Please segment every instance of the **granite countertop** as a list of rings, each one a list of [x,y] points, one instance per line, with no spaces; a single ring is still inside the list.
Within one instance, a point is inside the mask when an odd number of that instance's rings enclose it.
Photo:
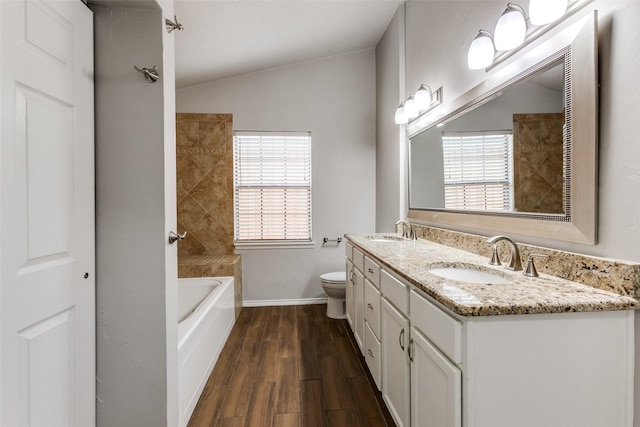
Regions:
[[[458,249],[421,239],[417,240],[401,240],[375,241],[370,237],[393,236],[397,235],[382,234],[348,235],[344,236],[357,248],[376,259],[383,266],[402,277],[458,315],[468,316],[603,311],[625,310],[640,308],[640,304],[635,299],[545,274],[533,279],[523,276],[521,271],[517,272],[509,271],[503,267],[488,265],[488,258]],[[479,270],[486,271],[511,280],[506,284],[476,284],[441,278],[428,272],[429,268],[442,267],[464,267],[470,265]]]

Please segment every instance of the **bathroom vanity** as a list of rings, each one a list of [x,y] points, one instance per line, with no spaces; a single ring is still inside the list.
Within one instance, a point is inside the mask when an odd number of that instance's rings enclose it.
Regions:
[[[634,309],[639,305],[635,299],[547,275],[531,278],[487,263],[488,258],[425,240],[406,240],[393,235],[346,235],[347,293],[347,318],[371,373],[395,421],[398,426],[471,427],[631,427],[633,420]],[[436,268],[455,272],[471,272],[470,279],[447,279],[435,274]]]

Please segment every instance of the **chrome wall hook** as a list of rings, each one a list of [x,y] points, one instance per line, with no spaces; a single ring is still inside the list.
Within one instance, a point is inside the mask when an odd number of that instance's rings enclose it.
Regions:
[[[177,241],[183,240],[186,238],[187,232],[188,231],[186,231],[181,234],[179,234],[173,231],[170,231],[168,239],[169,244],[173,244]]]
[[[166,28],[168,33],[170,33],[175,30],[179,30],[180,31],[184,30],[184,28],[182,24],[178,22],[177,18],[174,14],[174,18],[175,22],[170,20],[171,19],[165,19]]]
[[[146,80],[150,83],[155,83],[159,78],[159,74],[157,71],[157,66],[152,66],[154,67],[150,69],[148,68],[143,68],[141,69],[134,65],[134,69],[139,72],[143,74]]]

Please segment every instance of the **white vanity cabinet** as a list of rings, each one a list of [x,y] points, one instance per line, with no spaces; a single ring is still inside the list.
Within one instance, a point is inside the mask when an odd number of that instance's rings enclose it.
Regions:
[[[410,369],[407,351],[409,340],[409,319],[386,298],[382,298],[382,317],[381,321],[382,337],[381,355],[382,359],[382,396],[395,422],[398,427],[408,427],[410,423]]]
[[[462,325],[412,290],[410,294],[411,322],[411,336],[408,350],[411,368],[411,427],[461,427],[462,419],[462,371],[436,346],[436,342],[443,346],[454,360],[461,360],[461,335]]]
[[[353,250],[352,244],[347,240],[345,243],[345,256],[346,272],[345,295],[345,313],[348,323],[353,331],[353,326],[355,317],[354,292],[354,279]]]
[[[346,311],[347,320],[354,334],[355,340],[360,350],[364,355],[365,325],[364,313],[365,315],[364,296],[365,277],[363,271],[365,271],[365,255],[359,250],[349,245],[346,249],[346,257],[347,275],[345,299]]]
[[[348,323],[352,330],[354,330],[355,312],[355,287],[354,280],[355,270],[352,262],[348,257],[346,260],[346,272],[345,295],[345,313]]]
[[[388,268],[381,262],[367,253],[362,256],[362,272],[354,261],[352,285],[354,306],[352,313],[354,334],[365,353],[365,359],[397,427],[633,427],[634,312],[630,310],[464,316],[456,314]],[[361,326],[359,309],[364,318]]]
[[[365,270],[364,301],[365,335],[364,346],[364,352],[365,360],[378,389],[381,390],[381,358],[380,354],[381,350],[381,306],[380,279],[380,266],[365,254],[364,265]]]
[[[382,294],[382,369],[383,397],[397,426],[444,427],[461,427],[462,405],[461,393],[462,381],[462,371],[447,357],[452,357],[459,362],[461,358],[462,324],[448,315],[414,291],[406,283],[383,270],[381,274]],[[438,348],[434,342],[445,348],[446,355]]]

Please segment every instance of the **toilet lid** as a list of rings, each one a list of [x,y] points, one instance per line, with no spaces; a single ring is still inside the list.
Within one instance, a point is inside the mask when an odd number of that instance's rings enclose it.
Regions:
[[[322,274],[320,277],[322,281],[333,283],[345,283],[346,281],[346,272],[342,271],[340,272],[333,272]]]

